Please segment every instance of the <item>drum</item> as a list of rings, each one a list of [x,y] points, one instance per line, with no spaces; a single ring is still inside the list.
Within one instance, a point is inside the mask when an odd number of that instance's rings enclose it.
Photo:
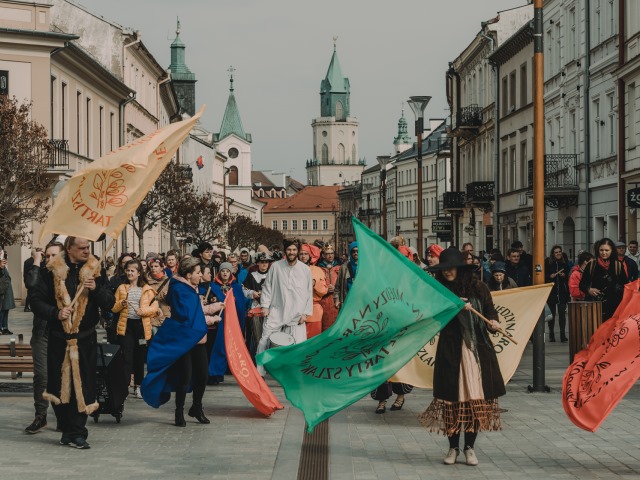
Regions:
[[[295,344],[295,340],[293,336],[289,334],[282,331],[272,333],[269,338],[269,348],[271,348],[291,345]]]

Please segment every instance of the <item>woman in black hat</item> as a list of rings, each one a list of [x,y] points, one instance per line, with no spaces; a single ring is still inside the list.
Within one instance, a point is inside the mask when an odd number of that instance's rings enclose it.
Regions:
[[[443,461],[448,465],[454,464],[459,454],[460,433],[464,431],[464,451],[467,464],[474,466],[479,463],[473,448],[478,431],[500,430],[500,413],[497,398],[507,393],[489,334],[499,327],[497,314],[488,288],[473,273],[473,265],[465,264],[463,254],[453,247],[442,252],[439,264],[428,269],[435,272],[435,278],[492,322],[490,327],[467,307],[459,312],[440,333],[434,368],[433,390],[434,400],[420,417],[421,422],[425,427],[443,432],[449,439],[449,450]]]

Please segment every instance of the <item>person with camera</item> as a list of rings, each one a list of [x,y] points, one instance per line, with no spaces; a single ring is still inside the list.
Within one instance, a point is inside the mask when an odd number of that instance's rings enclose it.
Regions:
[[[548,323],[549,327],[549,338],[550,342],[556,342],[554,330],[555,325],[556,311],[559,319],[560,335],[561,342],[565,343],[568,341],[565,330],[566,328],[566,320],[567,304],[570,299],[568,281],[571,270],[570,262],[559,245],[554,245],[551,250],[550,256],[545,260],[545,283],[554,283],[548,299],[547,304],[551,310],[552,318]]]
[[[623,265],[616,257],[614,242],[608,238],[603,238],[595,244],[594,252],[595,258],[586,265],[580,283],[580,290],[585,293],[585,301],[602,301],[602,321],[607,320],[612,316],[622,299],[624,285],[629,281]]]

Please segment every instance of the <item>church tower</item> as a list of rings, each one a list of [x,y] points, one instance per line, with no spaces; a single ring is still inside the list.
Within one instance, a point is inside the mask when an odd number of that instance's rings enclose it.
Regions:
[[[404,116],[404,108],[402,108],[402,112],[401,117],[398,122],[398,133],[394,140],[394,146],[396,154],[402,153],[412,147],[412,143],[410,138],[408,134],[408,125],[406,120]]]
[[[356,118],[351,116],[350,103],[350,83],[348,78],[343,75],[338,56],[334,36],[334,51],[325,78],[321,81],[320,94],[320,116],[312,121],[313,139],[313,157],[306,164],[308,185],[325,185],[348,184],[360,181],[365,162],[359,158],[358,135],[358,122]]]
[[[190,71],[185,62],[185,45],[179,37],[180,31],[180,20],[177,21],[176,37],[174,41],[171,45],[171,63],[169,67],[171,81],[175,88],[179,103],[181,112],[185,112],[191,116],[195,115],[195,85],[196,81],[195,74]]]
[[[252,135],[245,132],[234,92],[234,68],[230,67],[228,71],[230,75],[230,83],[228,100],[219,133],[213,133],[213,140],[216,150],[227,157],[225,164],[228,173],[226,181],[227,189],[227,195],[243,205],[251,205],[252,193],[251,173],[252,169],[252,162],[251,151]]]

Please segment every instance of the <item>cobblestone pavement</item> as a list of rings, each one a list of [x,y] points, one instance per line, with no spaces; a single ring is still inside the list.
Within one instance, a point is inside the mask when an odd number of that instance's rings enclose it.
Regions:
[[[503,431],[479,434],[475,449],[481,464],[476,468],[461,463],[446,467],[441,461],[448,447],[445,437],[430,433],[420,426],[416,417],[432,399],[431,392],[417,389],[409,395],[402,411],[374,414],[376,402],[367,397],[333,417],[329,422],[330,476],[331,480],[366,479],[517,479],[536,478],[579,479],[640,478],[640,450],[637,445],[640,431],[639,386],[633,388],[596,433],[583,432],[570,422],[563,411],[560,396],[561,379],[568,362],[568,344],[547,343],[546,382],[551,388],[551,393],[527,394],[527,385],[531,383],[532,350],[528,347],[519,369],[507,388],[508,394],[501,399],[501,406],[508,410],[503,416]],[[304,423],[301,413],[286,402],[283,391],[272,379],[268,383],[286,408],[266,420],[250,405],[230,376],[223,385],[208,387],[204,400],[205,411],[212,421],[211,425],[201,425],[188,417],[187,429],[173,426],[173,407],[169,404],[155,411],[140,400],[127,400],[121,425],[112,416],[101,416],[98,423],[89,422],[91,450],[81,451],[57,445],[60,434],[55,432],[55,417],[50,409],[48,428],[36,435],[27,435],[22,430],[34,418],[31,393],[0,392],[0,478],[42,479],[75,478],[165,478],[264,479],[284,480],[296,478]],[[10,328],[15,334],[23,333],[28,342],[31,318],[29,314],[15,310],[10,313]],[[0,373],[0,384],[30,383],[30,376],[12,381],[9,375]],[[0,335],[0,343],[8,338]]]

